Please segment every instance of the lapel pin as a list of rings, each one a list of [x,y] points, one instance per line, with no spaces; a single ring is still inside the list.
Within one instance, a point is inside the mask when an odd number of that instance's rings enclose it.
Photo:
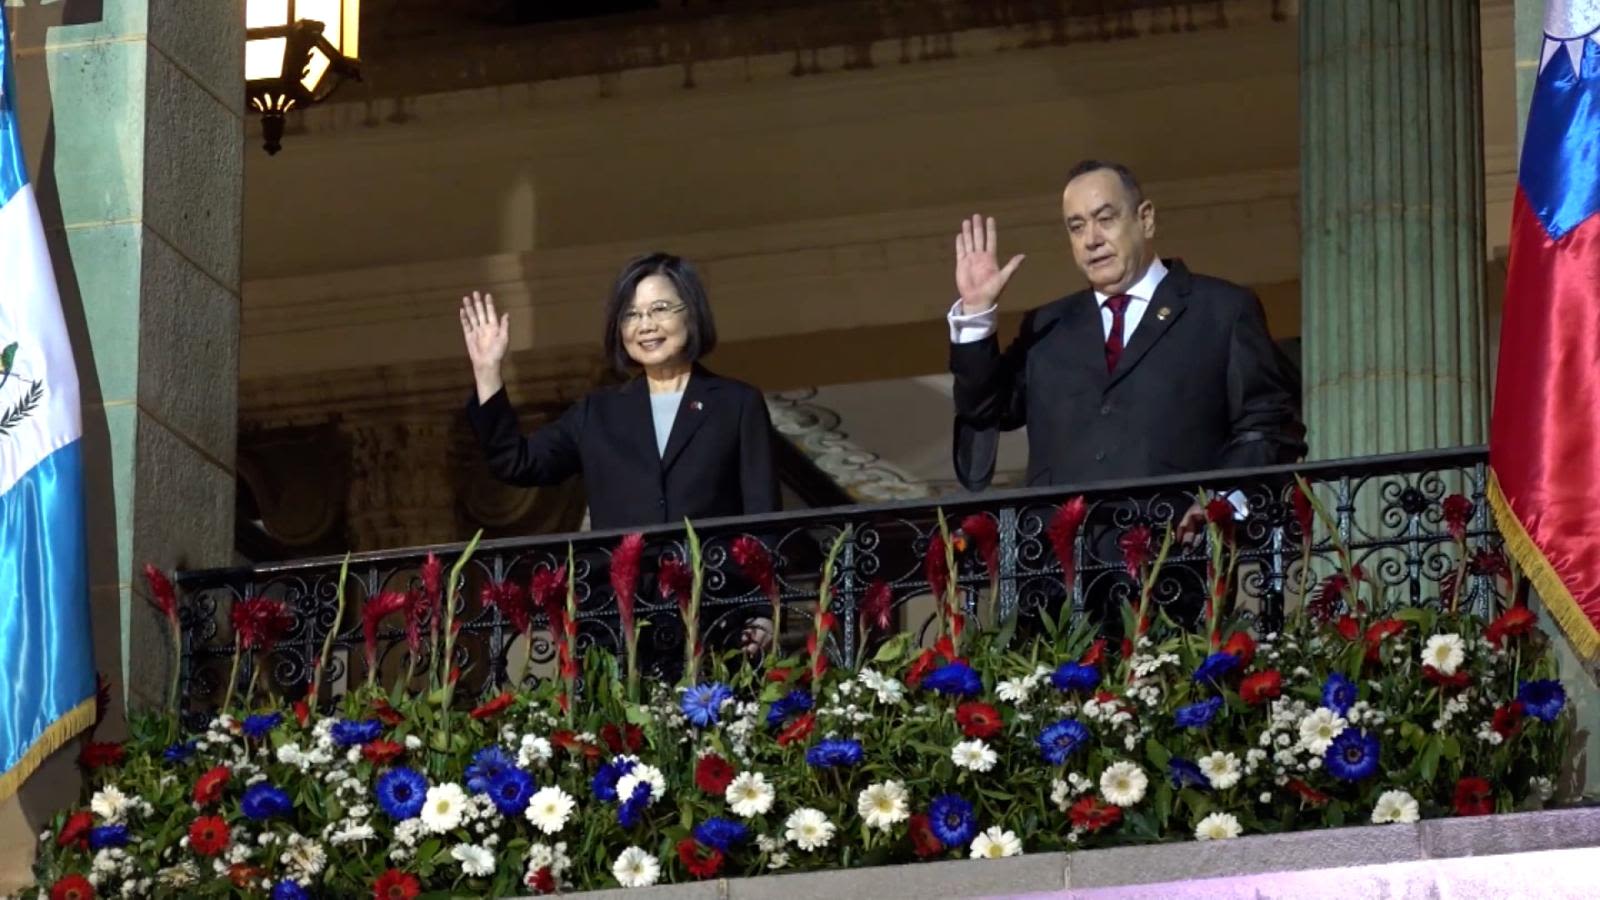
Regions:
[[[1164,306],[1157,310],[1157,317],[1158,321],[1165,321],[1171,314],[1171,307]]]
[[[699,411],[703,409],[703,403],[697,400],[695,401],[691,401],[690,406],[691,411]]]

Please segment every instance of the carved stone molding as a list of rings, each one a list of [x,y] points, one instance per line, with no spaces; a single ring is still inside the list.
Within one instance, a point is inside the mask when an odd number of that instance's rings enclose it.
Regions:
[[[869,449],[854,443],[842,429],[842,420],[838,413],[814,402],[817,396],[815,388],[768,394],[767,403],[775,430],[798,448],[818,467],[858,502],[867,503],[930,497],[928,486],[913,475]]]

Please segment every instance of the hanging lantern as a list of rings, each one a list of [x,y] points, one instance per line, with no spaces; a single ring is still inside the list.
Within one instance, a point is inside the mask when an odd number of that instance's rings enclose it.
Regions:
[[[247,0],[245,71],[247,100],[251,108],[262,116],[264,147],[270,155],[281,149],[285,113],[324,100],[347,79],[360,79],[358,49],[360,0]]]

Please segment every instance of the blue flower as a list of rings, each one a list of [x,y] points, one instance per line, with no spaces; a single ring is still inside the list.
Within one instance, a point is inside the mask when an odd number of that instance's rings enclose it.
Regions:
[[[1346,715],[1357,698],[1357,687],[1349,680],[1336,672],[1328,677],[1322,692],[1322,705],[1342,716]]]
[[[1177,756],[1169,758],[1169,773],[1174,788],[1180,789],[1186,786],[1194,786],[1209,789],[1211,785],[1208,778],[1195,763]]]
[[[811,766],[819,768],[828,768],[840,766],[853,766],[861,761],[863,754],[861,744],[856,740],[830,739],[822,741],[807,751],[806,760]]]
[[[684,715],[697,727],[703,728],[718,724],[722,705],[733,698],[733,691],[727,686],[719,682],[706,685],[697,685],[686,690],[680,699],[680,708]]]
[[[1036,743],[1045,759],[1053,765],[1062,765],[1069,756],[1083,743],[1090,739],[1089,730],[1080,722],[1068,719],[1059,721],[1047,727],[1036,739]]]
[[[1212,697],[1204,701],[1181,707],[1175,712],[1175,724],[1181,728],[1203,728],[1210,724],[1223,703],[1221,697]]]
[[[477,751],[473,757],[473,762],[465,770],[465,785],[470,792],[480,794],[489,792],[491,785],[507,772],[517,767],[516,760],[500,747],[492,746]]]
[[[280,711],[266,714],[258,714],[247,717],[242,726],[242,731],[247,738],[254,740],[262,740],[283,721],[283,715]]]
[[[379,804],[386,814],[396,821],[409,820],[419,815],[425,802],[425,796],[429,786],[426,777],[414,769],[399,767],[389,770],[379,777],[374,788]]]
[[[946,664],[927,675],[921,682],[922,687],[946,696],[972,697],[977,695],[983,688],[979,675],[965,662],[958,661]]]
[[[197,741],[193,740],[170,746],[163,752],[163,757],[166,762],[177,764],[185,762],[191,758],[197,749]]]
[[[693,835],[699,843],[725,853],[731,852],[732,847],[746,840],[749,836],[749,829],[738,821],[713,816],[693,828]]]
[[[353,746],[367,744],[381,737],[383,730],[382,722],[375,718],[363,721],[339,720],[332,728],[331,733],[333,739],[338,746],[347,748]]]
[[[1523,704],[1526,714],[1545,722],[1554,721],[1564,707],[1566,700],[1564,689],[1558,680],[1541,680],[1521,682],[1516,698]]]
[[[1100,681],[1100,673],[1097,668],[1069,661],[1061,665],[1052,676],[1051,683],[1057,689],[1066,692],[1076,691],[1085,692],[1095,689]]]
[[[88,835],[88,842],[91,850],[96,851],[107,848],[118,848],[126,846],[129,840],[129,832],[126,825],[110,825],[92,828]]]
[[[813,699],[809,693],[796,689],[772,704],[769,709],[766,722],[769,728],[775,729],[780,727],[792,716],[806,712],[813,708]]]
[[[607,803],[618,799],[616,787],[621,778],[630,773],[638,762],[630,757],[619,757],[599,767],[591,782],[591,791],[597,799]]]
[[[509,768],[500,773],[488,786],[487,792],[495,806],[504,816],[514,817],[522,815],[526,810],[530,799],[536,788],[535,780],[529,773],[517,768]]]
[[[278,882],[274,887],[271,894],[271,900],[309,900],[310,896],[297,882],[287,879]]]
[[[632,794],[618,806],[617,816],[618,824],[625,829],[630,829],[636,825],[642,812],[648,805],[651,797],[652,789],[650,784],[641,782],[635,786]]]
[[[976,834],[976,820],[971,804],[956,794],[946,794],[937,798],[931,803],[928,814],[931,832],[947,847],[958,847],[967,845]]]
[[[1324,756],[1324,763],[1329,773],[1344,781],[1359,781],[1372,775],[1377,771],[1380,751],[1378,735],[1348,727],[1333,739]]]
[[[1239,667],[1239,658],[1232,653],[1218,652],[1208,656],[1194,672],[1192,678],[1196,683],[1214,685],[1233,672]]]
[[[241,802],[241,810],[247,817],[258,821],[286,815],[292,810],[292,802],[286,793],[267,782],[260,782],[245,789]]]

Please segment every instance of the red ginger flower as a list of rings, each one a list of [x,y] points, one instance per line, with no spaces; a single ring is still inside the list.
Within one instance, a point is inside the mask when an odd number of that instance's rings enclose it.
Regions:
[[[879,579],[870,584],[861,602],[860,611],[863,630],[885,632],[891,627],[892,601],[892,590],[886,581]]]
[[[200,856],[217,856],[226,850],[230,841],[230,830],[225,820],[217,816],[204,816],[196,819],[189,828],[190,847]]]
[[[504,581],[497,583],[487,583],[480,589],[480,602],[482,606],[495,608],[509,621],[517,632],[524,633],[530,629],[533,613],[526,590],[518,583],[511,581]]]
[[[609,580],[615,597],[624,633],[632,634],[635,618],[635,601],[645,540],[641,533],[630,533],[623,537],[610,557]]]
[[[376,740],[368,743],[362,747],[362,756],[375,765],[386,765],[403,755],[405,751],[404,746],[396,742],[385,740]]]
[[[1444,499],[1442,503],[1442,516],[1448,530],[1454,540],[1458,542],[1465,540],[1466,529],[1474,511],[1474,504],[1461,494],[1452,494]]]
[[[530,582],[530,592],[537,610],[545,615],[552,630],[559,638],[563,632],[565,619],[565,608],[567,588],[567,572],[565,566],[535,570]]]
[[[369,669],[377,666],[377,649],[378,629],[382,619],[394,613],[407,610],[408,606],[406,594],[395,592],[383,592],[371,598],[363,605],[362,612],[363,635],[367,662]]]
[[[1303,540],[1309,542],[1313,533],[1315,511],[1309,497],[1297,482],[1291,495],[1291,499],[1295,521],[1299,528]]]
[[[1068,816],[1073,825],[1090,832],[1094,832],[1117,825],[1121,819],[1121,809],[1114,805],[1101,803],[1092,795],[1084,795],[1069,808]]]
[[[959,527],[960,531],[970,539],[984,562],[987,573],[992,577],[997,577],[999,569],[999,532],[997,520],[991,515],[984,513],[975,513],[964,518]]]
[[[950,577],[944,539],[941,535],[935,533],[930,538],[924,559],[924,574],[932,593],[939,603],[943,604]]]
[[[492,718],[510,706],[516,700],[513,691],[507,690],[495,697],[481,704],[469,712],[469,716],[474,719],[482,720]]]
[[[293,625],[293,620],[284,601],[265,597],[254,597],[234,603],[231,613],[232,624],[243,651],[258,650],[269,653],[276,644]]]
[[[1123,555],[1124,565],[1130,577],[1139,578],[1142,567],[1150,560],[1152,552],[1152,531],[1147,525],[1137,525],[1124,532],[1119,541],[1119,546]]]
[[[778,585],[772,557],[763,543],[757,538],[747,535],[742,535],[734,540],[730,548],[730,555],[745,577],[758,586],[762,593],[770,599],[778,594]]]
[[[695,773],[695,785],[704,793],[715,796],[722,796],[737,775],[734,769],[721,755],[709,754],[700,758],[696,764]]]
[[[224,766],[218,766],[208,771],[197,779],[194,790],[193,798],[196,805],[203,808],[219,800],[231,776],[230,770]]]
[[[1046,530],[1046,535],[1062,569],[1064,581],[1069,587],[1075,571],[1075,555],[1074,546],[1078,534],[1087,515],[1087,503],[1081,495],[1067,500],[1054,512]]]
[[[1003,728],[1003,720],[998,710],[986,703],[971,701],[960,704],[956,710],[956,717],[959,727],[967,737],[988,740],[999,734]]]
[[[944,851],[944,845],[934,833],[931,827],[931,821],[928,815],[924,813],[919,813],[911,816],[908,822],[908,831],[916,855],[921,858],[926,858],[938,855]]]
[[[676,844],[677,855],[688,873],[694,878],[701,879],[715,877],[721,870],[725,856],[718,850],[700,845],[694,837],[685,837]]]
[[[163,572],[151,564],[145,564],[144,573],[150,592],[150,603],[170,622],[177,623],[178,609],[174,586]]]
[[[1456,813],[1460,816],[1474,816],[1491,814],[1494,810],[1493,790],[1491,784],[1484,778],[1473,776],[1461,778],[1455,787],[1453,800]]]
[[[374,885],[375,900],[415,900],[421,892],[421,884],[415,876],[395,869],[389,869],[377,879]]]
[[[76,846],[80,849],[87,849],[87,834],[94,826],[93,815],[87,811],[79,811],[70,816],[55,839],[58,847]]]
[[[1526,606],[1513,606],[1490,623],[1485,630],[1485,636],[1495,647],[1500,647],[1506,638],[1519,637],[1530,633],[1537,622],[1537,616]]]
[[[72,874],[63,877],[54,883],[50,890],[50,900],[93,900],[96,895],[93,885],[83,875]]]
[[[1280,673],[1274,669],[1261,672],[1253,673],[1245,677],[1240,684],[1240,696],[1248,705],[1258,705],[1280,696],[1282,691],[1282,678]]]
[[[442,562],[435,554],[430,552],[427,556],[419,571],[419,576],[422,582],[424,594],[429,604],[430,609],[435,610],[439,609],[442,596],[443,566]]]
[[[686,610],[692,590],[693,575],[684,562],[674,556],[663,556],[659,566],[657,581],[659,594],[663,600],[675,599],[681,609]]]

